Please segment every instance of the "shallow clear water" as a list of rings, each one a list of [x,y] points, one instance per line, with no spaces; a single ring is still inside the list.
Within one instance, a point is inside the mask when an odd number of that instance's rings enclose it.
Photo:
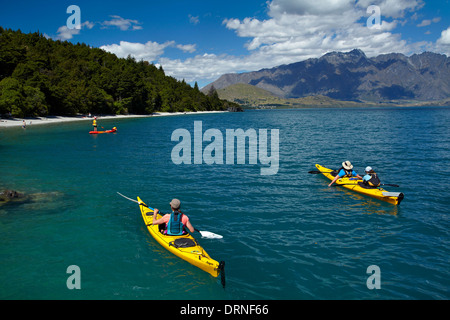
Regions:
[[[80,123],[0,129],[0,189],[15,189],[34,196],[28,202],[0,205],[0,299],[381,299],[449,299],[449,198],[445,180],[450,173],[450,108],[377,108],[373,109],[317,109],[249,111],[242,113],[211,114],[100,121],[105,128],[117,126],[117,134],[89,135],[90,123]],[[178,128],[188,129],[194,139],[194,121],[202,121],[203,130],[218,129],[224,136],[227,129],[279,129],[279,169],[276,175],[261,176],[262,164],[227,164],[175,165],[170,155],[177,142],[171,141],[171,134]],[[227,288],[222,288],[219,280],[167,252],[155,242],[146,229],[137,205],[117,196],[117,191],[134,198],[138,195],[151,206],[167,211],[172,198],[177,197],[196,228],[224,235],[222,240],[197,239],[212,257],[226,262]],[[344,160],[351,160],[359,174],[368,164],[375,168],[384,183],[399,184],[400,188],[385,188],[391,191],[404,192],[405,198],[399,207],[336,187],[327,188],[328,180],[324,176],[307,174],[316,163],[335,168]],[[69,265],[79,265],[81,272],[81,290],[69,290],[66,285]],[[379,266],[381,273],[381,290],[368,290],[366,283],[370,264]]]

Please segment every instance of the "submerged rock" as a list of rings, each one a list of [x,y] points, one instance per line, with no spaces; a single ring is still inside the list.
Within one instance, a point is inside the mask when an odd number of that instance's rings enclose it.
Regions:
[[[26,196],[22,193],[18,192],[14,190],[4,190],[0,192],[0,202],[5,201],[18,200],[22,199],[22,200],[26,199]]]
[[[44,201],[48,202],[53,200],[57,198],[63,194],[59,192],[36,193],[30,194],[22,193],[14,190],[7,189],[0,191],[0,206],[5,205],[9,203],[13,204],[32,203],[44,202]]]

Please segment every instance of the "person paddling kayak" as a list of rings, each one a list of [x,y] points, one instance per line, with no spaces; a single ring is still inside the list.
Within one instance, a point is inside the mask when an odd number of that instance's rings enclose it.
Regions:
[[[363,184],[370,187],[377,187],[381,185],[381,182],[377,174],[370,166],[367,166],[365,170],[366,175],[363,178]]]
[[[342,163],[342,167],[338,170],[338,173],[332,181],[328,186],[329,188],[337,180],[340,178],[347,177],[356,177],[360,179],[364,179],[362,177],[353,170],[353,166],[350,161],[345,161]]]
[[[157,220],[157,216],[159,209],[154,208],[153,221],[153,225],[160,225],[165,224],[165,230],[160,229],[162,233],[169,235],[180,235],[185,234],[184,227],[187,227],[192,234],[195,230],[191,224],[187,215],[183,214],[180,209],[181,203],[179,199],[174,199],[170,202],[170,206],[172,210],[172,214],[166,214],[161,218]]]

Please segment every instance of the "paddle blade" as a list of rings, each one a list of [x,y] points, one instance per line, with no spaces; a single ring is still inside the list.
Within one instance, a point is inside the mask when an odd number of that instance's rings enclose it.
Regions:
[[[214,239],[222,239],[223,237],[223,236],[207,231],[203,231],[197,230],[202,236],[203,238]]]
[[[399,185],[393,184],[381,184],[381,185],[386,186],[397,187],[401,187]]]

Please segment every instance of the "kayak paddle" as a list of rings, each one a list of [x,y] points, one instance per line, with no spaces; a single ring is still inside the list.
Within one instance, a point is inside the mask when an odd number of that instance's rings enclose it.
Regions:
[[[380,186],[387,186],[396,187],[400,187],[399,185],[393,184],[380,184]],[[352,185],[358,185],[356,184],[336,184],[337,186]],[[372,187],[375,188],[377,187]]]
[[[315,174],[328,173],[332,173],[333,171],[324,172],[315,170],[307,172],[310,174]]]
[[[223,237],[224,236],[220,235],[207,231],[202,231],[195,228],[193,229],[198,232],[202,235],[203,238],[212,239],[222,239]],[[144,206],[154,211],[154,208],[152,208],[143,203],[125,196],[122,194],[118,192],[117,192],[118,194],[128,200]]]

